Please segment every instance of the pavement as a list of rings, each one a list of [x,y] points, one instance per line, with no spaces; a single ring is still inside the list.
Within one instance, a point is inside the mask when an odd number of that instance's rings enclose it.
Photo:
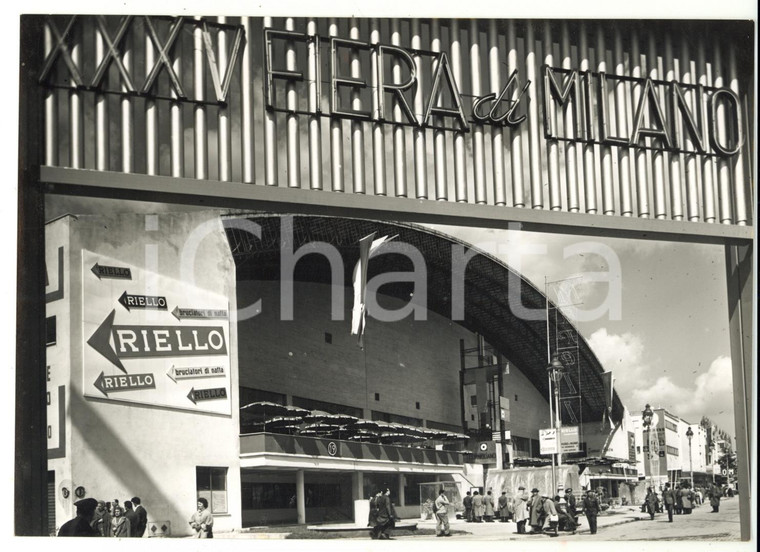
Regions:
[[[712,513],[709,504],[704,504],[694,509],[691,515],[675,515],[673,523],[669,523],[666,513],[657,514],[652,521],[648,514],[641,512],[639,507],[625,506],[601,514],[597,519],[598,532],[594,535],[590,534],[585,516],[579,516],[580,525],[575,535],[561,531],[557,540],[544,534],[517,534],[515,522],[470,523],[457,519],[450,519],[450,529],[453,535],[445,541],[466,540],[487,541],[522,540],[535,542],[540,541],[604,540],[623,541],[648,540],[736,541],[740,540],[738,498],[722,499],[720,513]],[[262,532],[258,532],[238,531],[214,535],[218,538],[271,539],[284,539],[289,534],[285,531]],[[351,523],[320,525],[319,530],[346,531],[346,539],[368,540],[366,527],[360,528]],[[405,519],[401,522],[405,526],[416,525],[418,529],[435,530],[436,520]],[[433,535],[412,535],[398,535],[395,540],[430,539]]]

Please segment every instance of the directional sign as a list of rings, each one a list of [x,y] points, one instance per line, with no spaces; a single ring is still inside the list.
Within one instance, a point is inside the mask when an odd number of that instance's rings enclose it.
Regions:
[[[199,389],[197,390],[193,388],[186,397],[189,399],[195,404],[200,401],[203,401],[219,399],[227,399],[227,394],[226,390],[223,386],[219,388]]]
[[[224,366],[207,366],[185,367],[178,367],[172,366],[168,372],[167,370],[167,376],[175,382],[179,380],[198,378],[223,377],[228,375]]]
[[[540,453],[541,455],[550,454],[555,454],[558,452],[557,433],[556,429],[551,428],[549,429],[539,429],[539,437]]]
[[[95,387],[108,397],[108,393],[127,391],[131,391],[156,388],[154,375],[152,373],[107,376],[102,372],[94,383]]]
[[[113,364],[126,373],[121,359],[126,358],[226,355],[227,351],[223,328],[208,326],[180,326],[114,325],[115,310],[114,309],[92,335],[87,343]],[[113,338],[114,346],[110,345]]]
[[[119,301],[129,312],[132,308],[139,309],[148,309],[167,310],[167,301],[165,297],[161,296],[135,295],[128,294],[126,290],[119,299]]]
[[[560,431],[561,442],[560,449],[563,454],[580,452],[579,426],[561,426]]]
[[[228,318],[228,311],[225,309],[200,309],[175,307],[172,313],[178,320],[184,319],[224,319]]]
[[[126,267],[108,266],[96,263],[91,269],[92,271],[98,278],[123,279],[131,280],[132,276],[131,269]]]

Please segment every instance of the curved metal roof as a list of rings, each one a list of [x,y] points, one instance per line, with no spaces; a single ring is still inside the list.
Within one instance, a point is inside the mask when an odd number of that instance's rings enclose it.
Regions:
[[[292,219],[292,233],[285,237],[293,251],[310,242],[321,241],[333,245],[344,258],[344,285],[351,286],[353,268],[359,257],[359,240],[375,231],[378,237],[383,235],[398,236],[396,240],[414,246],[425,257],[427,272],[427,309],[452,320],[452,246],[464,246],[467,250],[478,251],[467,263],[464,281],[464,319],[454,322],[480,335],[493,347],[521,369],[543,396],[548,394],[547,361],[547,325],[545,316],[538,320],[526,320],[516,315],[511,306],[518,303],[528,309],[546,310],[546,296],[531,283],[499,260],[455,238],[418,225],[320,216],[287,215]],[[224,219],[227,235],[236,264],[238,280],[280,280],[281,216],[247,212],[226,215]],[[578,370],[570,371],[561,385],[562,397],[568,396],[575,389],[580,398],[581,422],[603,421],[606,408],[602,376],[603,368],[585,340],[578,334]],[[306,255],[295,266],[294,280],[308,282],[331,283],[331,274],[329,262],[322,255]],[[378,274],[394,271],[413,271],[413,265],[407,256],[396,253],[386,253],[372,257],[368,271],[368,279]],[[379,292],[407,302],[414,289],[411,282],[396,282],[382,285]],[[256,223],[261,229],[260,239],[230,223],[231,219],[247,219]],[[624,410],[617,393],[613,393],[611,418],[616,422],[622,419]],[[566,329],[576,329],[550,302],[550,311],[556,314],[556,324]],[[563,424],[579,423],[563,408]]]

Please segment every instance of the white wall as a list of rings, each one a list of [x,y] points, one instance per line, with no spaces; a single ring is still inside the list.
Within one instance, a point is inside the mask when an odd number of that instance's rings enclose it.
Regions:
[[[218,215],[212,211],[189,214],[82,216],[69,220],[71,231],[67,276],[70,283],[70,292],[65,300],[69,308],[71,334],[66,345],[71,372],[67,382],[68,415],[66,428],[69,440],[64,461],[56,461],[56,475],[73,487],[84,487],[87,496],[108,501],[117,498],[122,502],[139,495],[148,512],[149,523],[170,524],[172,534],[189,534],[187,520],[194,510],[196,502],[196,466],[226,467],[228,514],[214,516],[218,532],[240,526],[239,426],[237,388],[237,339],[235,311],[235,269]],[[95,278],[88,266],[83,266],[83,249],[119,260],[124,265],[140,269],[151,268],[164,277],[186,281],[193,278],[195,287],[225,295],[229,302],[229,332],[228,337],[230,372],[229,415],[186,411],[148,404],[130,404],[113,394],[106,397],[84,396],[91,383],[84,378],[83,358],[90,336],[83,331],[84,304],[93,297],[83,296],[83,278]],[[56,521],[59,526],[72,516],[71,504],[76,498],[73,494],[66,500],[57,492]],[[47,228],[48,251],[66,238],[62,224],[54,223]],[[190,276],[181,270],[182,252],[197,246],[198,254]],[[208,222],[204,236],[192,234]],[[166,370],[170,368],[173,359],[166,358]],[[104,370],[113,366],[103,358]],[[166,374],[155,372],[154,377],[167,378]],[[140,360],[131,360],[132,366],[139,367]],[[114,308],[123,308],[115,301]]]

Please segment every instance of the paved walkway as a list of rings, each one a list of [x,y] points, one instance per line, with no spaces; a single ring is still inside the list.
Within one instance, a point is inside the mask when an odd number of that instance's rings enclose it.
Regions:
[[[581,525],[575,535],[561,531],[557,539],[545,535],[517,534],[514,522],[468,523],[463,520],[450,520],[451,538],[442,540],[449,542],[459,540],[491,541],[518,540],[541,542],[572,540],[627,541],[647,540],[652,541],[738,541],[740,537],[739,524],[739,505],[737,497],[722,500],[719,514],[712,513],[710,506],[706,504],[694,509],[691,515],[674,516],[674,523],[668,523],[666,513],[657,514],[654,520],[650,520],[649,515],[641,512],[640,508],[631,506],[618,508],[610,513],[606,512],[598,517],[598,533],[591,536],[585,516],[578,516]],[[285,539],[288,532],[256,532],[236,531],[229,533],[216,534],[216,538],[269,539]],[[404,519],[404,525],[416,523],[418,529],[435,530],[435,520]],[[355,531],[347,531],[346,539],[368,540],[365,527]],[[398,535],[395,540],[432,539],[433,535],[412,535]],[[345,530],[354,527],[350,524],[321,525],[319,529]]]

